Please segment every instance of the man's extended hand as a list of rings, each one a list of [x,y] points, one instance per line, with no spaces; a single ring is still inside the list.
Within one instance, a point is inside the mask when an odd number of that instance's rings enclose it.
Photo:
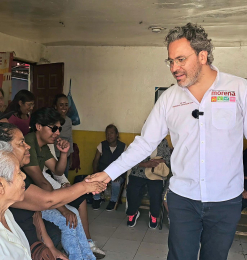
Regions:
[[[69,151],[70,147],[70,143],[66,140],[59,138],[57,140],[56,146],[59,151],[63,153],[67,153]]]
[[[105,172],[100,172],[90,175],[88,175],[85,179],[86,182],[101,182],[108,183],[112,180],[111,179],[107,173]]]
[[[68,227],[68,223],[70,228],[73,228],[71,227],[76,228],[78,223],[76,214],[66,208],[66,209],[61,212],[61,213],[66,219],[66,224]]]

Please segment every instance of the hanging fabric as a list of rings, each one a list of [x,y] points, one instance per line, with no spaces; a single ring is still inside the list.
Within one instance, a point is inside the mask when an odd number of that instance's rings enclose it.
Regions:
[[[71,90],[71,80],[70,78],[70,83],[69,92],[67,96],[69,104],[69,110],[67,114],[67,115],[72,121],[72,125],[79,125],[80,123],[80,118],[75,104],[72,97]]]

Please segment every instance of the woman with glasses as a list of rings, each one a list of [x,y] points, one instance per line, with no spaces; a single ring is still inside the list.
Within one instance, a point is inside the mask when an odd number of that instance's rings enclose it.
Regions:
[[[4,112],[4,114],[8,113],[12,111],[14,112],[12,116],[8,119],[9,123],[11,123],[17,126],[22,132],[24,136],[29,133],[29,126],[31,113],[34,107],[34,95],[30,91],[23,89],[18,92],[15,96],[13,100],[8,106]]]

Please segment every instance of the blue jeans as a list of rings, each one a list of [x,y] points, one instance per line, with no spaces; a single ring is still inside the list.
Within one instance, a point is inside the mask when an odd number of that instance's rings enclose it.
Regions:
[[[78,212],[74,207],[67,205],[66,206],[67,208],[72,211],[77,215],[78,224],[76,228],[71,228],[70,230],[69,226],[66,226],[66,220],[64,216],[57,210],[55,209],[42,211],[42,218],[48,221],[52,222],[59,227],[62,233],[61,238],[61,242],[64,249],[69,256],[69,260],[96,260],[96,259],[91,250],[84,231],[82,225],[80,217]]]
[[[242,195],[230,200],[221,202],[208,202],[204,203],[186,198],[178,195],[168,190],[167,198],[170,222],[170,228],[168,241],[169,251],[167,260],[197,260],[199,249],[201,243],[200,256],[199,260],[226,260],[228,253],[233,241],[237,224],[240,218],[241,214]]]
[[[120,190],[121,184],[122,184],[124,180],[125,179],[121,177],[116,181],[112,181],[111,184],[111,196],[110,201],[117,202],[118,197]],[[96,194],[93,196],[94,200],[99,200],[101,196],[101,193],[97,194]]]

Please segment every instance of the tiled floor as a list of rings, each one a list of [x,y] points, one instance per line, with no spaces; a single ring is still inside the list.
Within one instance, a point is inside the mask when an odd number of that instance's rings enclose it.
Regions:
[[[168,228],[165,223],[161,232],[159,229],[153,230],[148,228],[148,210],[140,210],[141,214],[137,222],[137,225],[133,228],[129,228],[126,224],[127,218],[125,214],[125,205],[120,205],[116,211],[108,212],[105,209],[107,203],[102,203],[100,210],[96,211],[92,210],[91,205],[88,205],[88,211],[90,227],[90,232],[97,245],[106,252],[106,256],[103,260],[150,260],[154,259],[157,260],[166,259],[168,250],[167,242],[168,236]],[[235,236],[234,241],[229,253],[228,260],[247,260],[247,237],[239,236]]]

